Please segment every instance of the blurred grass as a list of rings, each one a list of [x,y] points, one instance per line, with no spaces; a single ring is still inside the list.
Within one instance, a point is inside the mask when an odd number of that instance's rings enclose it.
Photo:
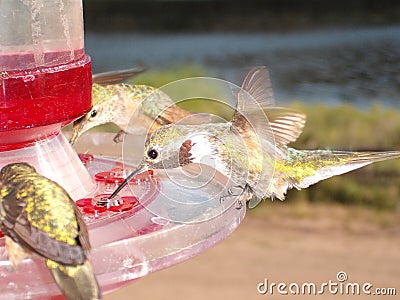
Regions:
[[[307,116],[307,123],[302,134],[298,140],[289,146],[298,149],[333,149],[359,151],[366,150],[386,151],[391,150],[400,150],[400,111],[382,107],[378,104],[374,105],[368,109],[360,110],[350,105],[343,105],[332,107],[322,104],[312,104],[308,105],[297,102],[293,102],[290,106],[304,112]],[[300,217],[309,215],[307,203],[335,203],[370,208],[383,211],[400,211],[400,159],[377,163],[349,173],[326,180],[301,191],[292,190],[288,192],[286,203],[291,203],[294,209],[293,216]],[[195,65],[188,65],[165,70],[149,70],[135,77],[131,83],[148,85],[159,87],[176,80],[197,76],[219,77],[215,73]],[[228,108],[224,108],[209,101],[191,101],[180,104],[185,108],[194,111],[216,113],[225,118],[229,118],[232,112]],[[101,130],[109,130],[114,127],[106,126]]]
[[[163,69],[157,70],[158,69],[147,70],[131,79],[128,83],[140,84],[144,84],[159,88],[160,87],[174,81],[191,77],[202,77],[206,76],[211,77],[216,77],[216,73],[199,65],[193,64],[186,64],[182,65],[178,65],[167,69]]]

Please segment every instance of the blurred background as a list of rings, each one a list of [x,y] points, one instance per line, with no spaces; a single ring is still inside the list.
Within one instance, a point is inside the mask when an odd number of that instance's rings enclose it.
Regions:
[[[322,1],[298,1],[294,0],[272,1],[254,0],[244,1],[208,0],[166,1],[85,0],[86,49],[93,57],[95,72],[135,65],[140,65],[153,70],[192,66],[194,73],[213,75],[240,83],[246,68],[258,65],[267,65],[271,73],[277,100],[281,102],[300,100],[305,102],[320,101],[331,104],[352,103],[364,108],[374,102],[399,107],[400,29],[397,23],[400,19],[400,5],[399,1],[341,0],[330,3]]]
[[[139,66],[147,70],[130,81],[134,83],[160,86],[177,79],[195,76],[213,76],[239,84],[252,66],[265,65],[269,69],[278,105],[295,107],[307,113],[307,124],[299,140],[291,146],[304,149],[327,148],[355,150],[400,150],[400,2],[393,0],[339,0],[335,1],[265,0],[186,0],[84,0],[85,28],[85,49],[93,60],[93,73]],[[350,281],[370,282],[379,287],[395,286],[399,295],[400,229],[400,160],[374,165],[352,173],[322,182],[304,191],[290,191],[285,202],[264,202],[255,209],[249,210],[243,224],[230,238],[213,249],[185,263],[142,279],[126,288],[109,295],[105,299],[129,299],[140,297],[148,299],[198,299],[209,298],[254,299],[263,298],[256,291],[256,285],[266,277],[275,282],[323,282],[336,279],[336,272],[347,271]],[[267,297],[279,299],[285,296],[273,294]],[[339,295],[321,295],[325,300]]]

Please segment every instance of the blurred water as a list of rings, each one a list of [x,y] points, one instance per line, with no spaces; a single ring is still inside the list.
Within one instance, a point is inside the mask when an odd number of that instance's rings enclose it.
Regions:
[[[150,68],[163,68],[183,64],[200,64],[217,72],[219,77],[239,84],[248,68],[258,65],[266,65],[270,70],[276,98],[278,102],[298,100],[305,102],[323,101],[329,104],[352,103],[362,108],[367,107],[376,102],[386,106],[400,108],[400,25],[375,28],[316,30],[306,32],[288,33],[216,33],[194,34],[150,34],[128,33],[86,33],[86,52],[92,56],[94,71],[97,72],[140,65]]]

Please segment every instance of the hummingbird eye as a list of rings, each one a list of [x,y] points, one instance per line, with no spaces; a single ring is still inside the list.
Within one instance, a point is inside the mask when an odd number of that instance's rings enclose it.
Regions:
[[[156,159],[158,157],[158,153],[155,149],[151,149],[147,152],[147,156],[152,159]]]
[[[92,118],[96,116],[97,114],[97,110],[92,110],[90,114],[91,119]]]

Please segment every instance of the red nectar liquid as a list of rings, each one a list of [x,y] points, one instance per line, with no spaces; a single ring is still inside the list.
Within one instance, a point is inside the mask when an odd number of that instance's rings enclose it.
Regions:
[[[82,50],[81,58],[70,63],[56,66],[36,68],[20,71],[2,71],[12,68],[13,64],[20,63],[24,59],[28,64],[32,59],[32,55],[9,55],[0,57],[0,151],[18,148],[35,141],[57,134],[61,128],[89,111],[91,107],[92,77],[91,70],[91,61],[89,56],[84,55]],[[44,57],[48,60],[66,54],[53,52]]]

